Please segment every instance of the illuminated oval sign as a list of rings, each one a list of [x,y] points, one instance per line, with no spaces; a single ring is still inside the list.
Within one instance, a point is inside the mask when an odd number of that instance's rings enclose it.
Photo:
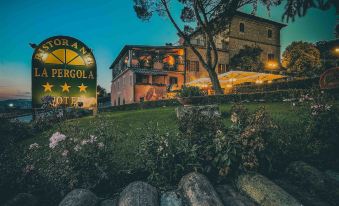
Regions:
[[[97,71],[95,59],[90,49],[82,42],[74,38],[66,36],[57,36],[46,39],[36,47],[32,57],[32,104],[33,108],[41,108],[42,104],[42,99],[46,96],[53,96],[53,105],[56,106],[79,107],[89,109],[97,108],[97,94],[96,90],[97,84]]]
[[[335,68],[334,68],[326,70],[320,77],[320,88],[323,89],[327,89],[338,88],[339,86],[339,67]]]

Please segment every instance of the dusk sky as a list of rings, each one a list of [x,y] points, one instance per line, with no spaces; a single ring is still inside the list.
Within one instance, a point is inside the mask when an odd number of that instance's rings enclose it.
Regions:
[[[120,1],[112,0],[57,0],[44,1],[40,0],[11,0],[2,2],[0,8],[0,100],[18,98],[30,98],[31,84],[31,58],[34,50],[28,44],[33,43],[38,44],[49,37],[60,35],[72,36],[79,39],[92,49],[97,61],[98,73],[98,83],[104,87],[110,92],[111,71],[109,66],[125,44],[162,45],[169,42],[176,43],[178,39],[175,29],[170,23],[167,18],[155,16],[148,22],[143,22],[137,18],[134,12],[132,0],[124,0]],[[334,39],[335,15],[335,8],[327,11],[310,10],[305,18],[297,18],[295,22],[289,22],[287,27],[282,30],[281,37],[282,51],[293,41],[306,41],[313,42]],[[281,22],[283,6],[272,9],[270,18],[264,9],[260,8],[257,15],[262,17]],[[252,8],[244,8],[243,11],[250,13]]]

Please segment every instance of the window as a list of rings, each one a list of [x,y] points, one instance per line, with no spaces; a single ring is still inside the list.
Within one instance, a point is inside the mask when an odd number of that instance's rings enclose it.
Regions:
[[[199,72],[199,61],[192,61],[188,60],[187,63],[187,71],[192,72]]]
[[[123,105],[125,105],[125,99],[123,99]]]
[[[170,85],[178,84],[178,78],[176,77],[170,77],[169,81]]]
[[[132,85],[132,76],[130,76],[130,85]]]
[[[245,27],[244,23],[240,23],[239,28],[240,33],[241,32],[245,32]]]
[[[120,106],[120,97],[118,97],[118,106]]]
[[[136,79],[136,83],[138,83],[147,84],[148,82],[148,77],[145,75],[137,74]]]
[[[227,71],[227,65],[225,64],[218,64],[218,74],[226,73]]]
[[[120,86],[119,84],[119,80],[117,80],[117,86],[118,90]]]
[[[272,53],[268,53],[268,60],[270,61],[275,59],[275,55]]]
[[[272,38],[272,31],[273,30],[269,29],[267,31],[267,36],[268,38]]]

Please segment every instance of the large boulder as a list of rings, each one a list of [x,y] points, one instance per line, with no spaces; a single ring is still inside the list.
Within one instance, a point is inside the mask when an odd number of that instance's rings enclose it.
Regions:
[[[64,199],[60,202],[59,206],[96,206],[98,202],[98,199],[95,194],[88,190],[84,189],[74,189],[64,197]]]
[[[157,206],[159,205],[158,194],[157,189],[154,187],[144,182],[138,181],[130,184],[124,189],[120,195],[119,201],[118,202],[118,206]]]
[[[170,191],[166,192],[161,195],[161,199],[160,204],[162,206],[183,206],[182,198],[181,198],[180,194],[179,194],[175,191]]]
[[[287,167],[286,172],[287,177],[297,185],[303,188],[307,188],[308,191],[317,195],[321,197],[328,202],[333,203],[339,203],[339,185],[325,174],[314,167],[304,162],[300,161],[293,162]]]
[[[224,205],[225,206],[256,206],[257,204],[250,199],[248,197],[241,194],[232,187],[233,186],[227,185],[218,185],[220,186],[216,186],[216,190]]]
[[[22,205],[29,206],[37,206],[38,204],[38,202],[36,198],[32,195],[28,193],[18,193],[14,198],[10,200],[6,203],[5,202],[5,206],[24,206]]]
[[[239,176],[236,181],[237,187],[243,192],[251,198],[258,204],[261,206],[300,206],[301,203],[281,188],[277,185],[265,177],[259,174],[245,174]]]
[[[217,193],[214,189],[212,185],[209,181],[204,175],[194,172],[193,172],[186,175],[181,179],[179,184],[179,188],[182,193],[186,203],[190,206],[223,206],[223,205]]]

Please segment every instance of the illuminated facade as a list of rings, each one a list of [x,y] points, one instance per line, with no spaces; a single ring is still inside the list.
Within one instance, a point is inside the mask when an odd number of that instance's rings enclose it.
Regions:
[[[114,106],[139,102],[166,99],[173,97],[175,91],[180,89],[185,84],[198,86],[211,91],[211,83],[209,82],[209,75],[191,49],[183,44],[179,46],[125,46],[111,65],[112,73],[111,96],[111,104]],[[266,63],[265,69],[270,70],[275,70],[279,68],[280,60],[280,31],[285,25],[280,23],[258,17],[251,15],[238,12],[227,29],[223,32],[215,37],[218,55],[218,63],[216,67],[216,71],[219,77],[222,78],[221,85],[226,93],[231,92],[231,87],[238,84],[259,83],[268,83],[285,77],[279,75],[244,73],[240,72],[225,74],[230,70],[229,66],[230,58],[246,45],[251,46],[258,46],[263,50],[261,60]],[[191,35],[191,41],[203,56],[205,52],[205,38],[197,31]],[[237,76],[242,77],[247,76],[241,80],[235,78]]]

